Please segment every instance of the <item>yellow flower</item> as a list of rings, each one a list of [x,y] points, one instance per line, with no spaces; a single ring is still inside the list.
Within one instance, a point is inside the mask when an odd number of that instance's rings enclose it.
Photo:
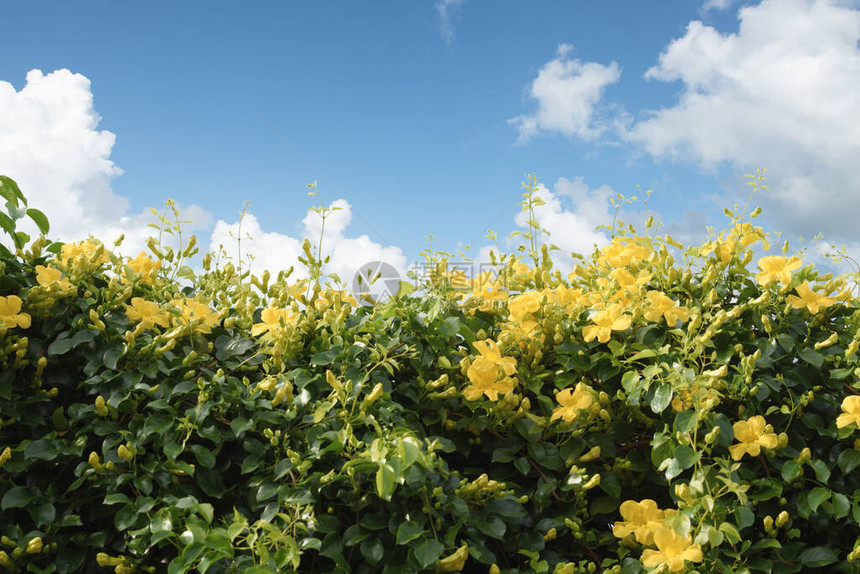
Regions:
[[[808,281],[804,281],[802,284],[797,286],[796,291],[799,296],[792,295],[788,295],[787,300],[794,309],[807,308],[810,313],[817,314],[819,310],[827,307],[836,303],[835,299],[813,291],[809,287]]]
[[[739,443],[731,446],[729,450],[733,460],[738,461],[746,454],[753,456],[758,456],[762,448],[772,449],[778,447],[778,438],[775,433],[766,431],[766,422],[763,416],[757,415],[745,421],[738,421],[733,426],[734,434]]]
[[[271,308],[266,308],[261,313],[261,323],[254,324],[251,332],[253,336],[258,336],[266,332],[275,336],[282,325],[295,324],[295,317],[291,312],[285,309]]]
[[[564,389],[556,393],[556,399],[561,406],[554,409],[551,420],[560,418],[569,423],[573,423],[579,416],[581,410],[589,410],[595,403],[595,390],[585,383],[579,382],[572,391],[570,388]]]
[[[109,257],[106,249],[104,249],[102,244],[94,240],[87,240],[76,243],[68,243],[63,245],[60,258],[65,264],[72,260],[76,259],[83,254],[88,262],[97,266],[109,262]]]
[[[462,570],[469,555],[468,544],[464,544],[455,551],[455,552],[448,556],[437,561],[437,570],[443,572],[457,572]]]
[[[644,499],[640,502],[629,500],[622,503],[619,510],[624,520],[615,523],[613,527],[613,535],[619,538],[623,538],[633,532],[638,543],[649,545],[653,543],[654,530],[664,528],[665,511],[658,508],[657,503],[650,499]]]
[[[608,308],[595,313],[591,320],[595,324],[584,327],[583,334],[586,343],[596,338],[601,343],[605,343],[610,340],[612,331],[621,331],[627,329],[631,323],[631,317],[628,315],[621,316],[622,306],[617,304],[613,304]]]
[[[198,301],[192,298],[187,297],[182,300],[174,300],[173,303],[176,306],[180,313],[178,317],[174,316],[173,321],[175,325],[188,326],[192,328],[193,332],[206,333],[210,332],[212,327],[219,325],[219,315],[210,309],[208,304]]]
[[[467,372],[471,385],[463,391],[463,396],[468,400],[478,400],[483,394],[493,401],[498,400],[498,393],[506,394],[512,391],[516,385],[516,380],[511,377],[516,371],[516,359],[509,357],[502,357],[497,343],[489,339],[485,341],[477,341],[473,344],[480,354],[472,363]],[[498,380],[501,373],[502,379]]]
[[[785,285],[791,284],[791,272],[799,268],[802,264],[802,260],[796,256],[789,258],[782,256],[766,256],[759,259],[758,266],[763,270],[756,275],[756,281],[761,285],[767,285],[773,281],[776,280]]]
[[[57,290],[61,296],[70,295],[75,293],[76,289],[68,280],[63,278],[63,273],[59,270],[54,268],[37,265],[35,269],[37,274],[36,278],[39,286],[52,290]]]
[[[836,422],[837,428],[842,428],[854,424],[860,427],[860,396],[852,395],[843,399],[841,407],[844,412],[838,416]]]
[[[126,314],[131,321],[142,323],[144,329],[150,329],[157,325],[165,328],[169,326],[169,318],[163,310],[156,303],[145,300],[139,297],[136,297],[131,299],[131,305],[126,306]]]
[[[22,303],[21,298],[15,295],[10,295],[5,297],[0,296],[0,321],[7,329],[16,326],[25,329],[29,328],[31,324],[31,316],[26,313],[21,313]]]
[[[509,300],[508,304],[509,316],[510,320],[520,323],[525,319],[526,315],[536,313],[540,308],[540,302],[543,294],[539,292],[531,291],[514,297]]]
[[[6,447],[0,454],[0,469],[7,462],[12,458],[12,452],[10,447]]]
[[[658,291],[649,291],[646,296],[651,306],[644,310],[644,317],[650,321],[658,321],[662,318],[665,318],[667,325],[671,327],[675,325],[677,321],[685,322],[689,317],[688,309],[685,307],[676,306],[678,303],[663,293]]]
[[[155,272],[161,268],[161,261],[154,261],[142,250],[137,257],[128,261],[126,265],[136,274],[140,276],[140,283],[153,285],[155,277]]]
[[[700,544],[692,544],[692,539],[690,535],[680,535],[667,525],[654,531],[653,538],[658,550],[648,549],[644,550],[641,559],[642,563],[647,567],[653,567],[665,564],[671,572],[679,572],[685,569],[685,561],[700,562],[704,559]]]

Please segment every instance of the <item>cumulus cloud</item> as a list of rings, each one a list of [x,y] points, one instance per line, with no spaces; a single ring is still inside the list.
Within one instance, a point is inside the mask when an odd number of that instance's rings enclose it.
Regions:
[[[606,66],[593,62],[584,62],[568,58],[574,47],[566,44],[559,46],[556,58],[544,65],[529,88],[529,97],[537,101],[538,107],[534,114],[520,115],[508,121],[518,129],[520,144],[543,132],[559,132],[569,137],[593,138],[603,132],[604,128],[596,118],[597,107],[607,86],[620,81],[621,69],[615,61]]]
[[[707,11],[714,10],[720,11],[728,9],[733,4],[737,2],[737,0],[705,0],[703,6],[703,10]]]
[[[769,168],[770,190],[756,200],[764,201],[772,218],[783,230],[809,236],[821,231],[837,238],[855,234],[860,205],[857,183],[860,179],[860,132],[852,127],[860,124],[860,12],[848,3],[825,0],[765,0],[758,5],[740,8],[738,33],[723,33],[698,21],[691,22],[683,36],[671,42],[645,77],[652,80],[682,83],[676,105],[651,112],[627,128],[625,137],[642,145],[652,156],[693,160],[710,169],[726,163],[747,172],[764,165]]]
[[[149,213],[129,214],[129,200],[114,193],[111,187],[112,179],[123,173],[110,158],[115,139],[114,133],[97,129],[101,119],[94,107],[90,81],[85,76],[63,69],[46,74],[34,69],[27,74],[25,86],[18,92],[8,81],[0,83],[0,170],[19,184],[30,205],[45,212],[51,224],[50,237],[65,241],[78,240],[92,235],[109,244],[121,234],[126,234],[123,251],[130,254],[141,248],[152,230],[145,226],[154,220]],[[198,227],[208,223],[209,214],[200,207],[191,206],[183,211],[183,217],[194,219]],[[34,232],[36,227],[22,225],[27,231]]]
[[[252,256],[251,268],[256,274],[267,268],[272,274],[294,266],[293,278],[307,278],[307,269],[297,261],[303,253],[301,247],[303,239],[308,238],[314,246],[319,242],[322,220],[318,213],[310,210],[302,222],[302,232],[298,238],[280,233],[263,231],[254,215],[248,214],[239,222],[230,223],[220,220],[216,223],[210,242],[210,251],[218,253],[222,247],[225,254],[232,262],[242,260],[244,266],[248,266],[248,255]],[[352,219],[352,208],[346,200],[338,199],[330,204],[328,208],[337,208],[326,218],[322,249],[323,256],[331,256],[326,272],[336,274],[349,286],[355,273],[366,263],[380,261],[390,264],[405,278],[406,274],[406,259],[399,247],[382,245],[374,242],[366,235],[348,237],[345,233]],[[241,237],[241,243],[236,241]]]
[[[593,190],[579,177],[572,179],[560,178],[555,184],[552,191],[541,183],[535,193],[545,204],[534,207],[535,218],[542,228],[549,232],[549,236],[541,238],[544,243],[556,245],[561,251],[553,253],[553,260],[562,270],[569,271],[572,267],[571,251],[588,256],[593,252],[595,245],[602,246],[609,242],[607,234],[595,228],[612,222],[609,199],[616,194],[609,186],[603,185]],[[515,225],[523,230],[528,230],[528,213],[521,211],[514,218]]]
[[[464,0],[437,0],[435,5],[439,20],[439,27],[440,33],[447,44],[451,44],[454,40],[455,34],[452,22],[452,13]]]

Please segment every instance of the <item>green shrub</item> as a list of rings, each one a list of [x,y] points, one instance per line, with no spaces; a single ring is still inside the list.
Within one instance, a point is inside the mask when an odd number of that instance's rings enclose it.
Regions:
[[[433,272],[425,283],[382,304],[360,306],[346,293],[316,281],[290,281],[288,274],[255,276],[204,257],[204,271],[194,277],[184,262],[195,253],[194,242],[174,250],[152,240],[151,254],[123,259],[94,239],[63,245],[18,236],[14,222],[27,214],[23,197],[8,177],[0,182],[10,216],[1,226],[16,239],[16,253],[0,248],[0,572],[386,572],[636,572],[649,571],[750,572],[853,571],[860,517],[858,358],[860,311],[845,279],[826,276],[785,253],[752,261],[769,236],[735,213],[730,228],[701,246],[684,248],[668,237],[634,236],[615,226],[613,241],[563,277],[531,231],[526,259],[496,254],[497,272],[468,279],[448,269],[445,255],[427,254]]]

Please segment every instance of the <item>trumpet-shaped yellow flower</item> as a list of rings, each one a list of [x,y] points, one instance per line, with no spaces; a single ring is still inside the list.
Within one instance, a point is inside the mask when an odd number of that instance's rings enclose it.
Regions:
[[[619,538],[623,538],[633,532],[638,543],[648,545],[653,544],[654,531],[664,527],[665,511],[660,509],[655,501],[650,499],[644,499],[639,502],[628,500],[621,504],[619,511],[624,520],[617,522],[613,525],[613,535]]]
[[[6,328],[19,327],[25,329],[29,328],[31,324],[31,315],[21,312],[22,302],[21,298],[15,295],[10,295],[5,297],[0,296],[0,321]]]
[[[140,275],[140,282],[146,284],[153,285],[155,278],[155,272],[161,268],[161,261],[154,261],[142,250],[137,257],[128,261],[126,265],[136,274]]]
[[[93,240],[86,240],[81,242],[64,244],[61,250],[60,259],[65,263],[78,258],[80,255],[84,255],[89,263],[97,266],[108,262],[109,258],[107,250],[103,248],[102,244]],[[100,248],[102,248],[100,255],[99,252]]]
[[[60,296],[73,295],[76,289],[67,279],[64,279],[61,271],[55,268],[36,265],[36,280],[41,287],[51,290],[56,290]]]
[[[843,399],[841,406],[843,413],[838,416],[836,422],[837,428],[842,428],[854,424],[860,427],[860,396],[852,395]]]
[[[756,281],[761,285],[767,285],[775,280],[785,285],[791,284],[791,272],[797,270],[802,264],[802,260],[796,256],[789,258],[782,256],[766,256],[759,259],[758,266],[763,270],[756,275]]]
[[[685,307],[677,306],[677,302],[672,299],[663,293],[658,291],[649,291],[646,296],[650,306],[645,309],[643,314],[646,319],[650,321],[658,321],[662,318],[665,318],[667,324],[671,327],[675,325],[677,321],[685,322],[689,317],[689,310]]]
[[[658,550],[648,549],[644,550],[641,559],[642,563],[647,567],[653,567],[665,564],[670,572],[680,572],[684,570],[686,561],[700,562],[704,559],[700,544],[693,544],[690,534],[680,535],[667,525],[654,531],[653,540]]]
[[[809,287],[808,281],[804,281],[802,284],[797,286],[796,291],[799,296],[789,295],[786,300],[793,308],[797,309],[806,308],[811,314],[817,314],[820,310],[836,303],[835,299],[813,291]]]
[[[562,418],[566,423],[571,423],[578,419],[582,410],[588,411],[595,403],[595,397],[596,393],[593,388],[584,383],[579,382],[572,391],[570,388],[564,389],[556,393],[556,399],[561,406],[554,409],[551,420]]]
[[[757,415],[745,421],[739,421],[733,424],[734,434],[739,443],[731,446],[729,449],[733,460],[738,461],[746,454],[753,456],[758,456],[763,448],[772,449],[778,447],[778,438],[775,433],[766,431],[766,422],[763,416]]]
[[[204,333],[210,332],[212,327],[219,325],[219,314],[211,310],[208,304],[196,300],[192,298],[187,297],[184,299],[172,301],[180,313],[178,317],[173,316],[174,324],[189,327],[195,332]]]
[[[477,400],[484,394],[492,401],[498,400],[499,393],[506,394],[512,391],[516,385],[516,380],[511,377],[516,371],[516,359],[509,357],[503,357],[496,342],[489,339],[485,341],[477,341],[473,344],[480,354],[472,363],[467,371],[467,376],[472,384],[463,391],[463,396],[468,400]]]
[[[169,326],[170,320],[167,314],[156,303],[145,300],[139,297],[136,297],[131,299],[131,305],[126,306],[126,314],[131,321],[142,323],[144,329],[150,329],[157,325],[165,328]]]
[[[589,325],[583,328],[583,335],[586,342],[590,341],[597,338],[600,343],[605,343],[610,340],[612,331],[621,331],[627,329],[631,324],[631,317],[628,315],[622,315],[622,306],[618,304],[614,304],[609,307],[596,313],[592,318],[593,325]]]
[[[508,307],[510,320],[520,323],[522,323],[527,315],[535,313],[540,309],[540,305],[542,293],[534,291],[530,291],[511,298],[508,303]]]
[[[601,260],[607,263],[614,268],[620,267],[646,259],[650,253],[649,249],[643,246],[631,242],[631,238],[624,238],[616,237],[611,244],[604,248],[601,253]]]
[[[287,309],[267,308],[261,312],[261,323],[254,324],[251,332],[252,336],[258,336],[267,332],[274,336],[278,331],[282,329],[282,325],[295,324],[295,315]]]

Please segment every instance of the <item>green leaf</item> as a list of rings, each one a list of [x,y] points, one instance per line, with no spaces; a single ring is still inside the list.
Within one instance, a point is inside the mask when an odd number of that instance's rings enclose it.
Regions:
[[[381,561],[384,555],[385,551],[384,545],[380,539],[376,537],[362,541],[360,549],[362,555],[371,565],[375,565]]]
[[[16,226],[13,220],[3,213],[0,213],[0,227],[7,232],[10,236],[14,236],[15,232]]]
[[[830,490],[824,487],[817,487],[808,493],[807,499],[811,512],[815,512],[822,503],[830,498],[831,493]]]
[[[684,433],[692,431],[695,427],[697,422],[697,416],[695,411],[691,410],[680,411],[675,417],[674,424],[674,431]]]
[[[810,547],[801,552],[797,559],[802,565],[812,568],[819,568],[833,563],[837,561],[838,557],[834,549],[828,546],[819,546],[815,547]]]
[[[48,219],[45,214],[41,211],[37,209],[33,208],[29,208],[26,212],[29,217],[38,227],[40,232],[44,235],[48,234],[50,227]]]
[[[799,353],[799,357],[817,369],[821,369],[824,362],[824,356],[810,348],[805,348]]]
[[[833,518],[838,519],[848,516],[851,510],[851,505],[849,500],[844,494],[838,493],[834,493],[832,497],[833,513]]]
[[[419,537],[424,533],[424,529],[417,523],[413,521],[408,521],[401,523],[397,530],[396,537],[396,541],[398,545],[405,544]]]
[[[17,207],[19,200],[26,205],[26,199],[15,181],[8,177],[0,175],[0,195],[10,203],[13,207]]]
[[[62,355],[68,352],[72,347],[72,341],[68,337],[68,333],[62,333],[59,337],[48,346],[47,353],[49,355]]]
[[[822,483],[827,484],[829,480],[831,472],[827,465],[823,461],[815,459],[817,460],[812,460],[808,463],[810,467],[812,467],[815,473],[817,479]]]
[[[802,474],[802,470],[801,465],[794,461],[790,460],[784,463],[781,469],[781,475],[784,481],[789,482],[793,481],[797,478]]]
[[[0,510],[8,510],[8,509],[25,507],[36,498],[30,492],[28,488],[21,486],[17,486],[8,490],[0,501]]]
[[[650,405],[652,411],[656,414],[662,413],[670,403],[673,396],[673,389],[671,384],[665,383],[658,386],[651,400]]]
[[[25,458],[34,458],[44,460],[53,460],[59,453],[54,440],[45,438],[30,442],[25,447],[24,452]]]
[[[837,464],[844,474],[848,475],[856,468],[860,465],[860,452],[850,448],[841,452],[837,459]]]
[[[459,332],[461,326],[459,318],[452,316],[453,317],[448,317],[439,324],[439,332],[442,337],[448,339]]]
[[[601,481],[599,486],[605,493],[614,498],[620,497],[622,488],[621,484],[617,476],[611,473],[603,473],[601,476]]]
[[[696,452],[693,448],[688,445],[681,445],[676,447],[674,453],[674,457],[678,462],[682,469],[687,469],[694,465],[701,457],[701,453]]]
[[[501,540],[506,532],[506,524],[498,516],[485,514],[473,514],[472,517],[471,523],[486,535],[496,539]]]
[[[412,548],[412,552],[420,566],[424,569],[428,568],[440,558],[445,549],[445,545],[434,539],[426,539]]]
[[[103,360],[104,366],[112,370],[117,370],[117,364],[120,358],[125,355],[125,345],[119,345],[110,348],[104,353]]]
[[[376,488],[378,496],[385,500],[389,500],[395,488],[395,482],[396,476],[394,468],[389,463],[383,463],[379,465],[376,475]]]
[[[190,446],[189,449],[194,455],[200,465],[207,468],[213,468],[215,464],[215,456],[212,451],[212,450],[201,445],[196,444]]]

